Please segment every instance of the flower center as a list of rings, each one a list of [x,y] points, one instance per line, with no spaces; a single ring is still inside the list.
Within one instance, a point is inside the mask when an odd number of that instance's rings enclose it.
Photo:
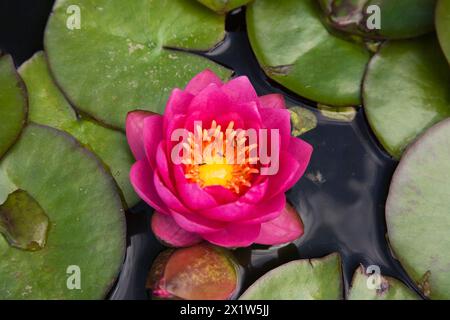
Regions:
[[[257,146],[257,142],[250,144],[246,130],[234,130],[234,121],[231,121],[224,132],[219,124],[218,126],[216,121],[212,121],[211,128],[202,130],[201,126],[196,126],[194,133],[190,132],[186,143],[183,147],[191,156],[183,160],[185,167],[185,177],[191,182],[196,183],[202,188],[210,186],[222,186],[238,194],[247,188],[251,186],[251,182],[255,174],[259,173],[258,164],[258,159],[255,154]]]

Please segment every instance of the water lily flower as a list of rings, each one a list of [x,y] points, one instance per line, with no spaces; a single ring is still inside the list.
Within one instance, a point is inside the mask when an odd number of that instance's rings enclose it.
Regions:
[[[223,247],[244,247],[253,244],[276,245],[290,242],[303,235],[303,226],[296,211],[287,204],[285,194],[304,174],[312,153],[312,147],[301,139],[291,136],[290,114],[281,95],[275,94],[258,97],[247,76],[238,77],[224,84],[213,72],[206,70],[192,79],[184,90],[174,89],[167,103],[164,115],[138,110],[128,114],[126,122],[126,134],[131,149],[137,161],[133,166],[130,173],[131,183],[140,197],[156,210],[152,220],[152,228],[157,237],[167,244],[178,247],[189,246],[204,240]]]

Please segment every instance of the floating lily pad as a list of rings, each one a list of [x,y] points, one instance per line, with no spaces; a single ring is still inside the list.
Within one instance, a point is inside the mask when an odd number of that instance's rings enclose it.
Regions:
[[[389,153],[398,159],[407,146],[419,135],[429,127],[441,120],[450,116],[450,69],[440,49],[436,39],[434,35],[412,40],[395,41],[386,43],[370,62],[365,80],[363,89],[364,105],[370,125],[381,143]]]
[[[344,40],[329,33],[320,18],[320,10],[315,0],[287,0],[283,1],[259,0],[249,4],[247,11],[247,22],[249,38],[257,59],[267,75],[287,88],[304,97],[327,105],[342,106],[356,105],[361,104],[360,87],[366,65],[369,60],[370,55],[363,45]]]
[[[0,299],[96,299],[104,297],[113,283],[123,261],[125,245],[125,228],[124,213],[114,180],[93,154],[84,148],[66,133],[52,128],[30,123],[25,129],[21,137],[2,162],[2,167],[9,178],[20,190],[24,190],[38,203],[50,220],[50,229],[45,247],[35,252],[24,251],[13,247],[2,237],[0,237]],[[80,289],[69,290],[71,269],[80,271]]]
[[[406,151],[393,177],[386,206],[386,216],[389,239],[394,252],[410,275],[418,284],[425,275],[427,279],[422,285],[432,299],[450,299],[450,257],[449,253],[450,243],[450,187],[447,176],[450,171],[450,120],[446,119],[430,129]]]
[[[336,120],[339,121],[349,122],[353,121],[356,115],[356,109],[353,107],[332,107],[319,104],[318,109],[320,110],[321,114],[330,119]]]
[[[124,128],[126,115],[130,110],[141,109],[162,113],[171,90],[176,87],[182,88],[195,75],[207,68],[211,69],[223,78],[230,77],[230,71],[199,55],[186,52],[186,50],[207,50],[217,45],[224,37],[224,16],[216,14],[196,1],[190,0],[151,1],[145,0],[124,1],[120,0],[102,0],[96,1],[78,0],[72,14],[66,13],[75,2],[68,0],[60,0],[55,3],[45,34],[45,42],[50,68],[60,86],[75,106],[100,121],[118,128]]]
[[[333,27],[342,31],[371,38],[396,39],[409,38],[419,36],[433,31],[434,27],[434,13],[436,0],[333,0],[320,0],[320,3],[327,19],[325,20]],[[375,24],[377,18],[380,25]]]
[[[39,124],[47,125],[67,132],[71,134],[87,147],[97,154],[108,167],[123,193],[126,201],[129,206],[136,204],[139,200],[132,187],[129,180],[129,172],[131,167],[134,162],[134,159],[129,149],[125,135],[118,131],[104,127],[95,122],[88,119],[78,119],[76,114],[70,105],[54,83],[48,69],[44,54],[40,51],[20,67],[19,71],[28,89],[29,103],[29,120]]]
[[[305,108],[295,106],[288,108],[291,116],[291,134],[294,136],[299,136],[309,131],[314,129],[317,125],[317,119],[313,112]]]
[[[251,1],[254,1],[252,0],[196,0],[198,1],[207,7],[216,12],[222,14],[228,12],[245,5]]]
[[[444,0],[439,0],[437,5],[436,14],[436,28],[440,43],[443,50],[446,56],[448,61],[450,62],[450,1]]]
[[[356,271],[353,278],[348,297],[348,300],[418,300],[419,296],[400,281],[390,277],[380,275],[366,274],[363,267],[359,267]],[[373,282],[369,277],[377,277]]]
[[[305,260],[294,261],[281,266],[268,272],[254,283],[240,298],[240,300],[335,300],[342,299],[342,290],[343,290],[340,259],[338,254],[333,254],[321,259]]]
[[[18,190],[10,194],[6,202],[0,206],[0,231],[11,246],[26,250],[33,251],[41,249],[45,246],[49,224],[48,218],[43,210],[37,202],[26,192],[21,190]]]
[[[24,87],[19,77],[16,72],[11,56],[2,56],[0,59],[0,159],[16,140],[18,137],[26,120],[27,107],[26,94]]]

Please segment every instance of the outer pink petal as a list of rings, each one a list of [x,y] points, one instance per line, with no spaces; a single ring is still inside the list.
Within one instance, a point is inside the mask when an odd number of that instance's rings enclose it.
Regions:
[[[265,108],[286,109],[285,100],[282,94],[270,94],[263,96],[259,97],[259,99],[261,107]]]
[[[255,241],[255,243],[267,245],[277,245],[291,242],[297,239],[303,235],[303,225],[299,215],[297,213],[288,203],[283,210],[282,214],[277,218],[271,221],[262,224],[260,233],[258,237]]]
[[[280,157],[279,170],[277,174],[272,176],[268,176],[270,181],[269,182],[268,195],[283,193],[293,187],[303,174],[302,168],[297,160],[287,151],[281,151]]]
[[[211,220],[201,216],[195,213],[180,213],[175,211],[171,211],[171,215],[180,227],[187,231],[194,233],[198,233],[202,235],[210,233],[216,232],[224,228],[227,224],[220,222]]]
[[[276,109],[272,108],[264,109],[264,108],[260,110],[261,117],[264,127],[268,129],[277,129],[279,133],[281,146],[280,144],[281,149],[288,149],[289,143],[291,136],[291,131],[290,114],[287,109]],[[270,130],[267,132],[270,138]]]
[[[289,150],[290,154],[299,162],[300,166],[301,175],[303,175],[310,161],[312,155],[313,149],[313,147],[302,139],[294,137],[290,138]]]
[[[156,166],[159,173],[163,181],[167,188],[173,192],[175,192],[175,189],[174,184],[172,179],[173,177],[171,170],[172,172],[172,166],[170,166],[166,155],[166,150],[167,150],[165,141],[161,141],[158,146],[156,153]]]
[[[156,153],[157,148],[162,139],[163,133],[163,120],[162,116],[151,116],[153,117],[148,117],[144,119],[143,128],[143,140],[145,153],[148,160],[154,170],[156,163],[155,159]]]
[[[267,189],[268,189],[269,181],[268,179],[265,179],[259,183],[253,185],[241,198],[242,201],[250,203],[255,204],[262,200],[266,195]]]
[[[246,247],[252,244],[258,236],[260,232],[260,224],[233,224],[228,225],[227,227],[217,232],[203,235],[203,238],[208,241],[219,246],[231,248],[236,247]]]
[[[164,116],[164,132],[166,132],[170,122],[175,116],[180,115],[186,115],[188,107],[192,100],[194,96],[187,92],[185,92],[179,89],[174,89],[171,94],[166,105]]]
[[[258,102],[259,100],[256,92],[248,77],[244,76],[239,77],[235,78],[228,82],[224,84],[221,88],[222,91],[227,94],[231,101],[235,103],[239,103]]]
[[[266,201],[261,203],[260,205],[265,207],[265,214],[259,214],[263,211],[257,211],[255,210],[254,214],[249,217],[245,220],[240,222],[245,223],[262,223],[270,221],[276,218],[281,214],[283,209],[286,205],[286,198],[284,193],[281,193],[273,197]],[[258,205],[257,210],[260,210]]]
[[[188,232],[178,226],[174,219],[169,215],[155,212],[152,218],[151,223],[151,227],[157,238],[159,239],[165,244],[175,247],[184,247],[193,245],[202,241],[202,238],[196,234]]]
[[[126,134],[129,146],[136,160],[140,160],[145,159],[145,154],[143,134],[144,128],[144,120],[149,117],[152,117],[157,122],[162,120],[162,116],[151,112],[138,110],[128,113],[126,120]],[[162,132],[155,132],[155,138],[161,140]]]
[[[140,160],[131,167],[130,173],[130,180],[136,192],[139,196],[142,199],[148,204],[157,210],[164,213],[168,213],[169,211],[167,207],[158,195],[155,188],[153,181],[153,176],[154,172],[146,162],[145,160]]]
[[[210,70],[208,69],[207,69],[202,72],[194,77],[188,84],[185,89],[185,91],[190,93],[194,95],[196,95],[199,93],[210,84],[213,83],[217,85],[219,88],[222,84],[221,79]]]
[[[190,210],[184,206],[184,205],[177,196],[170,191],[165,185],[162,181],[161,176],[160,178],[159,172],[155,171],[154,174],[154,183],[157,193],[162,200],[166,205],[169,208],[180,213],[190,213]]]

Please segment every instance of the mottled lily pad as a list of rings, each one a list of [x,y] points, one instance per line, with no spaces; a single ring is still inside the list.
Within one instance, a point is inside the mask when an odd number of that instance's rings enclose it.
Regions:
[[[76,107],[104,123],[123,129],[127,112],[137,109],[147,110],[162,113],[171,90],[176,87],[183,88],[193,76],[207,68],[211,69],[224,78],[230,77],[230,71],[199,55],[186,52],[186,50],[207,50],[217,45],[224,37],[224,16],[216,14],[196,1],[190,0],[167,0],[159,1],[137,0],[132,1],[114,0],[79,0],[75,3],[70,0],[57,0],[45,31],[45,42],[50,68],[58,83],[69,99]],[[73,5],[77,6],[71,15],[66,12]]]
[[[448,61],[450,62],[450,1],[444,0],[439,0],[437,5],[436,12],[436,28],[439,40],[442,48],[446,56]]]
[[[0,206],[0,231],[11,246],[26,250],[33,251],[41,249],[45,246],[46,242],[49,225],[49,221],[44,211],[36,201],[26,192],[21,190],[18,190],[10,194],[6,202]]]
[[[196,0],[198,1],[207,7],[216,12],[222,14],[228,12],[245,5],[251,1],[254,1],[252,0]]]
[[[450,69],[447,62],[440,49],[436,39],[434,35],[411,40],[395,41],[386,43],[370,62],[365,80],[363,89],[364,105],[370,125],[381,143],[390,154],[397,158],[401,156],[405,148],[419,135],[428,128],[439,121],[450,116]]]
[[[356,115],[356,109],[353,107],[332,107],[320,104],[317,106],[322,115],[330,119],[336,120],[338,121],[349,122],[353,121]]]
[[[319,0],[325,14],[326,20],[330,25],[338,30],[365,37],[371,38],[394,39],[399,39],[415,37],[431,32],[434,28],[434,13],[436,0],[329,0]]]
[[[353,277],[348,297],[346,298],[349,300],[416,300],[420,299],[418,295],[397,279],[381,275],[367,274],[362,266],[357,269]],[[369,277],[376,277],[373,280]]]
[[[44,54],[40,51],[20,67],[19,71],[28,89],[29,103],[29,120],[39,124],[47,125],[67,132],[73,135],[77,140],[97,154],[109,169],[123,193],[126,201],[129,206],[136,204],[139,200],[132,187],[129,180],[129,172],[134,159],[129,149],[125,135],[121,132],[108,128],[102,126],[95,122],[88,119],[78,119],[76,114],[70,105],[54,83],[48,69]]]
[[[315,0],[287,0],[283,1],[259,0],[250,4],[247,9],[247,22],[249,38],[257,59],[267,75],[287,88],[304,97],[327,105],[340,106],[359,105],[361,102],[360,87],[366,65],[369,60],[370,55],[363,45],[344,40],[329,33],[320,18],[320,9]]]
[[[321,259],[305,260],[294,261],[281,266],[268,272],[254,283],[240,298],[240,300],[335,300],[342,299],[342,290],[343,290],[340,259],[338,254],[333,254]]]
[[[92,153],[81,146],[68,134],[52,128],[30,123],[24,130],[21,137],[2,162],[2,168],[9,178],[20,190],[24,190],[38,203],[50,220],[50,226],[46,246],[39,251],[31,252],[12,247],[4,238],[0,236],[0,299],[98,299],[104,297],[114,282],[123,260],[125,245],[125,225],[123,208],[114,180]],[[71,270],[80,271],[73,276],[80,276],[80,288],[71,286]]]
[[[450,243],[450,185],[448,181],[448,174],[450,170],[450,119],[446,119],[428,130],[405,153],[393,177],[386,206],[386,216],[389,238],[394,253],[399,259],[411,277],[425,289],[424,293],[429,295],[431,299],[450,299],[450,257],[449,253]]]
[[[305,108],[294,106],[288,109],[290,113],[291,117],[291,134],[294,136],[299,136],[317,127],[317,119],[313,112]]]
[[[27,106],[26,94],[22,82],[17,74],[11,56],[2,56],[0,59],[0,159],[16,140],[18,137],[26,120]]]

